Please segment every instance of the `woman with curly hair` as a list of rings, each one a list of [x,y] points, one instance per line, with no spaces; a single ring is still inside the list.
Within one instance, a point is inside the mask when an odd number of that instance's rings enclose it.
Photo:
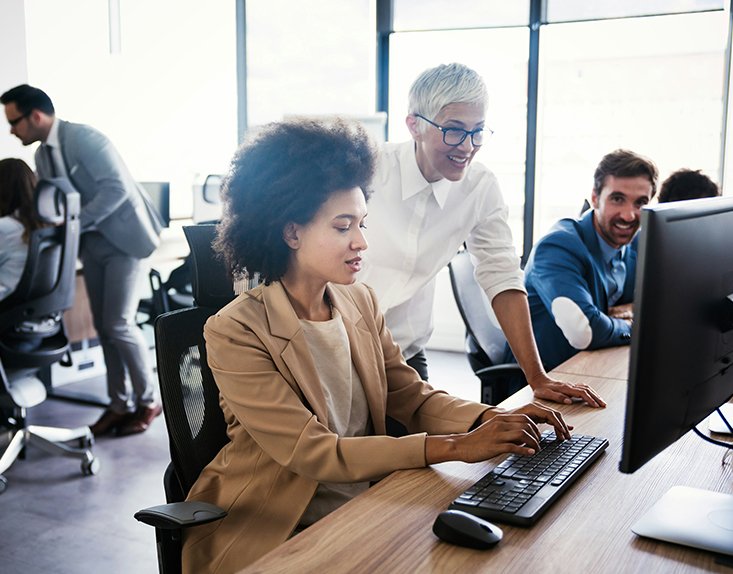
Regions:
[[[36,178],[30,167],[22,159],[8,158],[0,160],[0,301],[13,293],[21,278],[28,254],[28,244],[30,233],[41,226],[35,210],[34,193]]]
[[[259,273],[265,283],[235,299],[209,320],[205,327],[208,360],[218,386],[230,441],[201,473],[188,498],[213,503],[229,512],[222,521],[197,527],[185,535],[183,554],[185,572],[232,572],[240,569],[369,487],[369,483],[399,469],[418,468],[447,460],[482,461],[501,453],[532,454],[538,447],[538,421],[552,424],[559,436],[569,437],[569,429],[558,412],[534,403],[510,412],[453,397],[428,385],[405,362],[381,315],[372,289],[356,281],[367,242],[364,235],[369,184],[375,167],[375,152],[363,128],[341,120],[326,122],[300,120],[268,125],[237,152],[224,185],[224,215],[215,245],[235,275]],[[397,438],[384,434],[387,414],[401,422],[411,434]]]

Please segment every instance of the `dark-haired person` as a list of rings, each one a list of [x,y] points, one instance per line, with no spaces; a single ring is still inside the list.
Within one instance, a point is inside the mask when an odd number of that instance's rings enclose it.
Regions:
[[[367,245],[364,235],[369,184],[374,168],[374,151],[363,128],[343,121],[323,122],[298,120],[268,125],[236,153],[223,188],[225,210],[215,245],[235,275],[260,273],[266,283],[241,295],[210,318],[204,329],[209,363],[219,389],[230,440],[200,475],[188,498],[214,503],[227,510],[228,516],[219,522],[197,527],[186,534],[183,551],[184,572],[236,572],[370,486],[370,482],[401,468],[417,468],[447,460],[480,461],[505,452],[531,453],[537,446],[537,422],[551,423],[562,437],[570,434],[558,412],[534,403],[509,412],[463,400],[432,389],[405,363],[386,326],[372,290],[356,280]],[[387,414],[403,423],[412,434],[398,438],[384,436]]]
[[[388,143],[382,148],[375,178],[369,237],[372,247],[366,258],[361,280],[375,289],[389,327],[409,364],[428,381],[428,367],[424,349],[432,333],[436,276],[450,261],[464,242],[476,262],[476,279],[485,292],[503,331],[536,397],[566,404],[577,398],[594,407],[606,406],[600,396],[587,385],[557,380],[549,376],[543,367],[534,341],[520,261],[516,253],[507,219],[508,213],[496,176],[474,158],[490,132],[485,122],[488,104],[488,90],[480,75],[462,63],[438,65],[421,73],[409,89],[409,111],[405,121],[412,139],[401,143]]]
[[[51,98],[40,89],[24,84],[9,90],[0,96],[11,131],[24,145],[41,142],[34,156],[39,178],[66,177],[80,194],[81,205],[80,220],[81,227],[80,256],[95,327],[102,347],[107,371],[107,382],[110,405],[90,428],[96,436],[115,431],[120,436],[143,432],[162,410],[155,399],[151,367],[146,343],[134,320],[138,301],[137,288],[140,273],[144,271],[141,261],[152,253],[158,244],[161,224],[144,190],[136,183],[121,157],[107,137],[92,127],[57,119]]]
[[[36,177],[32,170],[22,159],[7,158],[0,161],[0,301],[13,293],[21,278],[28,254],[28,244],[30,233],[41,226],[35,210],[34,193]]]
[[[631,151],[619,149],[604,156],[595,170],[590,209],[579,219],[566,218],[557,222],[533,248],[525,268],[525,278],[534,333],[543,364],[548,371],[582,350],[629,344],[631,335],[632,305],[636,268],[637,243],[636,236],[640,223],[640,211],[655,195],[658,170],[652,161]]]
[[[692,199],[715,197],[720,195],[720,190],[717,184],[699,170],[683,169],[674,172],[661,184],[658,199],[658,203],[664,203]]]

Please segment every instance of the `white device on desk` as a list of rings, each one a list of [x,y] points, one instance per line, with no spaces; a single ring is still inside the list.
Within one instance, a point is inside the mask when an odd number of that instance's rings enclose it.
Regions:
[[[733,496],[684,486],[675,486],[665,493],[643,517],[632,526],[632,531],[638,535],[724,554],[733,555]]]
[[[733,226],[733,196],[662,204],[642,210],[635,290],[634,314],[621,471],[631,474],[692,429],[703,439],[725,448],[733,445],[704,435],[696,427],[704,420],[733,397],[733,251],[730,247],[730,230]],[[720,472],[723,492],[705,491],[687,487],[673,487],[632,527],[638,535],[733,555],[733,485],[726,478],[727,469],[719,460],[710,460],[711,472]]]
[[[725,423],[717,411],[711,414],[708,420],[708,427],[711,432],[723,434],[733,434],[733,432]],[[721,406],[719,409],[730,425],[733,425],[733,404],[729,403]]]

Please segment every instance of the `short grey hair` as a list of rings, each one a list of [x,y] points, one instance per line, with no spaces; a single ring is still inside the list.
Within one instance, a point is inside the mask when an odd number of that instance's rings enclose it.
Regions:
[[[488,99],[488,93],[485,83],[478,73],[462,64],[457,63],[445,64],[426,70],[419,75],[410,88],[409,95],[408,114],[419,114],[431,120],[435,118],[443,107],[452,103],[466,103],[486,106]],[[418,129],[422,132],[428,128],[421,121]]]

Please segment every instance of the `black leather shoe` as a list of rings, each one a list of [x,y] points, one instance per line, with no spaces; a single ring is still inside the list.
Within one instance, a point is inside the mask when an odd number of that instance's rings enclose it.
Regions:
[[[125,436],[145,432],[154,419],[162,413],[162,409],[161,405],[157,403],[150,404],[152,405],[138,407],[135,413],[125,423],[118,427],[117,432],[117,436]]]
[[[100,436],[108,433],[132,419],[133,413],[117,413],[107,408],[102,415],[94,424],[89,427],[94,436]]]

